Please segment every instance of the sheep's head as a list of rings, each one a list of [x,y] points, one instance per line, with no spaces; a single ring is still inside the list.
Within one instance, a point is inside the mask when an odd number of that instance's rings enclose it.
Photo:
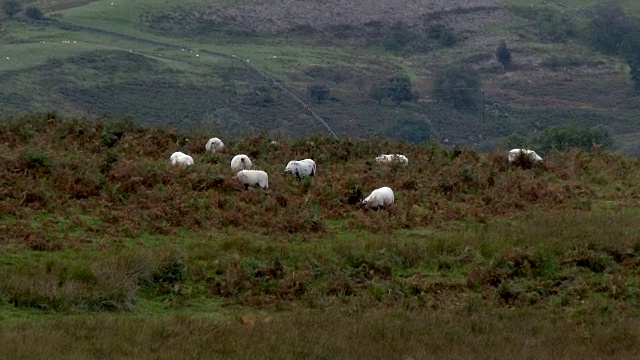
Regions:
[[[295,167],[296,162],[294,161],[290,161],[285,168],[283,174],[290,173],[292,173]]]
[[[369,202],[369,198],[364,199],[360,204],[359,207],[361,208],[365,208],[367,207]]]
[[[534,162],[542,162],[543,160],[538,154],[532,151],[530,154],[530,156]]]

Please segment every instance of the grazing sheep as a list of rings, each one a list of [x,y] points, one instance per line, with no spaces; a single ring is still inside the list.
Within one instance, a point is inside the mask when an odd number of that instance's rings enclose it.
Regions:
[[[209,139],[205,146],[206,151],[210,151],[215,152],[220,151],[224,148],[224,144],[223,143],[219,138],[215,137],[210,139]]]
[[[513,163],[520,155],[527,159],[533,163],[542,162],[543,160],[539,155],[532,150],[522,149],[513,149],[509,151],[508,155],[508,159],[509,163]]]
[[[239,170],[233,179],[240,182],[244,186],[246,191],[250,187],[258,187],[264,189],[268,189],[268,175],[265,171],[257,170]]]
[[[171,155],[170,160],[173,166],[174,165],[180,165],[184,166],[193,165],[194,163],[193,159],[192,157],[181,152],[175,152]]]
[[[284,171],[285,174],[290,173],[299,179],[306,176],[315,176],[316,172],[316,166],[315,162],[311,159],[305,159],[299,161],[293,160],[288,163]]]
[[[394,194],[392,190],[388,187],[382,187],[375,190],[366,198],[362,202],[360,206],[363,208],[372,208],[377,211],[378,210],[387,207],[393,203],[394,203]]]
[[[174,164],[177,158],[182,156],[187,155],[181,152],[174,152],[170,157],[172,164]]]
[[[231,161],[231,167],[232,171],[236,172],[242,170],[246,170],[251,169],[252,165],[252,163],[248,156],[243,154],[241,154],[233,157]]]
[[[394,162],[398,162],[404,164],[404,165],[408,165],[408,159],[405,155],[397,154],[387,154],[385,155],[381,155],[375,158],[376,161],[382,163]]]

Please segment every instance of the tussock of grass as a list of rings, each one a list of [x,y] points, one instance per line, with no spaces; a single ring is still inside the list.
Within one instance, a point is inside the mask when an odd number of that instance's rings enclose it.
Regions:
[[[156,289],[168,286],[184,279],[186,275],[186,266],[180,257],[173,251],[156,253],[124,251],[114,256],[92,261],[67,261],[50,256],[45,262],[24,264],[19,269],[4,267],[0,269],[0,292],[5,301],[17,307],[28,308],[35,308],[53,312],[106,311],[131,310],[135,303],[137,292],[141,289]]]

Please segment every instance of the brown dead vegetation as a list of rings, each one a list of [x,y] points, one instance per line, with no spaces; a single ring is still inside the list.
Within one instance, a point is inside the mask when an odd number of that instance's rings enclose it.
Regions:
[[[123,121],[97,120],[85,123],[76,119],[61,120],[45,115],[32,115],[3,124],[0,143],[12,144],[4,154],[0,174],[3,196],[0,200],[1,216],[5,217],[4,227],[15,227],[7,216],[17,216],[16,221],[35,221],[33,216],[47,216],[75,209],[108,226],[110,234],[173,233],[181,229],[241,228],[267,234],[319,236],[330,232],[324,220],[344,220],[350,228],[389,233],[396,229],[439,225],[472,217],[484,221],[494,216],[510,216],[528,208],[557,209],[584,206],[598,197],[591,183],[592,176],[613,177],[622,181],[633,178],[628,161],[616,154],[601,152],[594,154],[571,152],[545,158],[544,165],[520,166],[506,162],[504,153],[480,154],[467,149],[446,149],[436,145],[414,145],[383,140],[338,141],[320,136],[311,136],[294,140],[281,139],[276,148],[265,133],[243,138],[224,139],[228,146],[222,153],[210,154],[203,150],[209,134],[178,133],[174,130],[138,128]],[[269,172],[269,190],[244,190],[232,181],[228,161],[235,153],[248,153],[257,167]],[[390,186],[396,194],[396,203],[386,210],[377,212],[361,210],[357,205],[371,190],[383,186]],[[282,171],[288,160],[312,157],[318,165],[317,176],[300,181],[283,175]],[[409,158],[409,166],[375,163],[374,156],[389,152],[405,153]],[[187,168],[172,167],[169,163],[169,155],[179,149],[195,157],[195,165]],[[6,230],[4,236],[34,248],[38,234],[16,234]],[[79,223],[80,231],[94,231]]]

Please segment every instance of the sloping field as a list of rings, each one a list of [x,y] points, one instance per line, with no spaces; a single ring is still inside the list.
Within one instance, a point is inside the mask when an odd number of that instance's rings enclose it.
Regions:
[[[295,136],[327,130],[296,101],[286,96],[258,72],[267,73],[313,109],[342,137],[394,136],[395,123],[418,120],[430,131],[430,141],[487,149],[498,148],[505,135],[532,136],[552,126],[575,122],[607,128],[616,140],[615,148],[634,156],[640,148],[632,135],[640,130],[636,120],[640,103],[633,92],[626,63],[619,58],[597,54],[582,42],[586,10],[593,2],[526,4],[515,1],[405,1],[346,1],[206,2],[197,0],[185,2],[136,0],[124,2],[97,1],[88,3],[37,2],[53,20],[103,29],[97,32],[83,27],[51,31],[55,27],[7,23],[3,37],[10,60],[1,62],[0,69],[9,80],[0,90],[8,105],[3,112],[54,109],[62,114],[129,115],[137,122],[146,124],[159,122],[184,127],[207,125],[232,134],[265,129]],[[475,104],[455,110],[434,96],[434,88],[441,69],[462,64],[477,70],[481,85],[480,89],[461,89],[479,98]],[[378,104],[371,96],[372,88],[402,73],[412,80],[414,102]],[[65,62],[78,54],[121,63],[114,68],[123,76],[114,76],[103,68],[91,70],[91,74],[71,63],[65,72],[50,65],[49,56]],[[126,54],[106,57],[104,50],[131,52],[158,61],[161,67],[128,68]],[[506,40],[513,52],[513,63],[505,69],[495,60],[494,51],[500,40]],[[311,87],[320,84],[330,89],[329,101],[315,102],[309,99]],[[79,43],[54,47],[70,39]],[[236,58],[218,57],[213,52]],[[628,11],[636,8],[629,2]]]

